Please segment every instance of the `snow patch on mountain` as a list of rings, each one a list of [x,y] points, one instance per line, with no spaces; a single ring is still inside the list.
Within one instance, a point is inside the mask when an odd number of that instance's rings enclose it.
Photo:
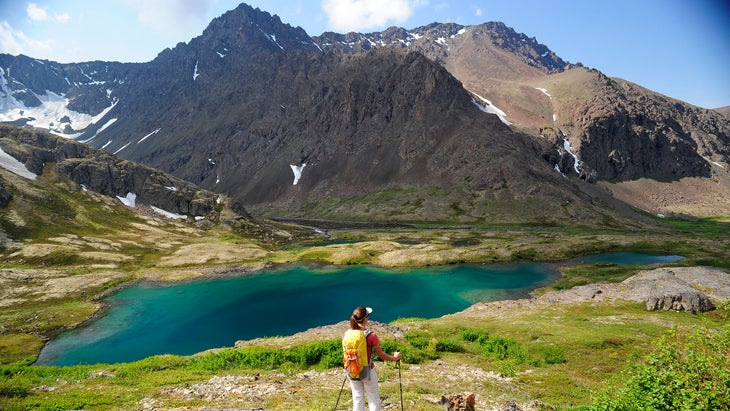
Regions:
[[[37,107],[27,107],[13,98],[7,99],[1,97],[4,101],[0,105],[0,121],[7,122],[13,122],[26,120],[24,124],[37,128],[46,130],[56,135],[71,139],[78,138],[87,127],[101,119],[116,103],[114,103],[97,116],[76,112],[67,108],[69,99],[48,90],[46,95],[35,95],[43,103]],[[12,105],[15,106],[8,110],[4,108]],[[13,104],[10,100],[18,104]]]
[[[277,42],[276,37],[274,34],[270,34],[265,32],[260,26],[257,26],[258,29],[265,35],[277,46],[282,50],[284,50],[284,47],[283,47]]]
[[[131,143],[128,143],[126,144],[112,153],[112,154],[116,155],[123,150],[128,147]]]
[[[500,109],[492,104],[489,100],[475,93],[469,92],[481,100],[481,103],[472,98],[472,102],[484,112],[497,115],[502,122],[508,126],[511,126],[511,122],[507,120],[505,112]]]
[[[125,205],[129,207],[134,208],[136,205],[136,199],[137,195],[133,193],[129,192],[128,192],[125,197],[117,196],[115,197],[117,198]]]
[[[115,105],[117,100],[96,116],[68,109],[69,99],[63,94],[58,94],[52,91],[46,90],[45,94],[39,95],[27,89],[23,91],[31,93],[42,103],[35,107],[28,107],[21,101],[15,98],[13,93],[19,91],[14,91],[9,88],[4,69],[0,67],[0,122],[19,122],[37,128],[45,130],[62,137],[74,139],[80,136],[87,127],[101,120]]]
[[[301,177],[302,173],[303,170],[307,163],[303,163],[301,166],[291,165],[290,166],[294,175],[293,185],[297,185]]]
[[[157,133],[162,129],[159,128],[155,130],[146,135],[139,140],[138,139],[138,144],[142,142],[153,135]]]
[[[109,120],[96,131],[95,135],[97,135],[104,131],[107,128],[117,121],[117,118],[113,118]]]
[[[188,217],[185,215],[179,214],[167,211],[154,206],[150,206],[153,211],[167,218],[174,219],[185,219]]]
[[[552,99],[552,97],[548,92],[546,88],[535,88],[540,91],[544,94],[551,99]]]
[[[574,158],[574,169],[577,174],[580,174],[580,164],[579,166],[580,161],[577,155],[573,152],[572,147],[570,143],[567,139],[564,139],[563,144],[563,149]]]
[[[33,173],[26,168],[24,164],[19,161],[5,152],[0,148],[0,167],[1,167],[15,174],[28,179],[32,180],[36,179],[37,175]]]

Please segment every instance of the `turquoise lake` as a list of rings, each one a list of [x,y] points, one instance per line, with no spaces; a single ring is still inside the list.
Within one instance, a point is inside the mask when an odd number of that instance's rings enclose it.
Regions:
[[[621,265],[645,265],[659,263],[666,263],[678,261],[684,258],[683,256],[675,255],[652,255],[628,252],[613,252],[611,253],[607,253],[585,256],[576,260],[579,262],[592,264],[605,263]]]
[[[355,306],[364,305],[374,307],[373,320],[386,323],[399,318],[413,317],[432,318],[460,311],[477,302],[520,298],[533,289],[549,285],[560,276],[553,265],[537,263],[513,263],[509,264],[463,265],[403,270],[388,270],[367,266],[344,267],[292,266],[251,275],[172,284],[138,284],[122,290],[102,300],[108,307],[103,315],[81,327],[61,333],[43,348],[36,365],[61,365],[127,362],[158,354],[192,354],[211,348],[232,346],[236,341],[268,336],[289,335],[315,327],[347,320]],[[663,257],[647,256],[653,258],[640,264],[664,262]]]

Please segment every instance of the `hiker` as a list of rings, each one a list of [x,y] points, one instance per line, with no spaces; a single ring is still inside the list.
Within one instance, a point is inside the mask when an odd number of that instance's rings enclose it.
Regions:
[[[392,355],[383,352],[380,346],[378,336],[373,332],[367,328],[369,316],[373,311],[370,307],[359,306],[354,310],[350,320],[350,328],[343,337],[343,348],[345,348],[352,334],[354,336],[359,333],[352,333],[351,330],[361,331],[359,338],[365,337],[367,357],[367,361],[364,365],[365,371],[362,378],[350,376],[350,383],[353,399],[353,411],[365,411],[365,395],[367,395],[367,400],[370,411],[380,411],[380,402],[378,380],[373,361],[372,360],[372,354],[373,348],[381,359],[389,361],[399,361],[401,358],[401,353],[397,351]]]

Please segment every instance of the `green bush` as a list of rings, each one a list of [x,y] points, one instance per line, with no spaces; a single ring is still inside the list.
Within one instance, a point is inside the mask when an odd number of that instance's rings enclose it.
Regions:
[[[425,349],[428,347],[429,343],[432,338],[431,336],[425,333],[421,332],[408,332],[404,334],[405,340],[413,347],[420,349]]]
[[[546,364],[561,364],[566,362],[565,356],[565,352],[563,348],[558,346],[550,346],[544,349],[543,355],[543,359]]]
[[[438,340],[437,343],[436,348],[438,352],[447,352],[458,353],[465,352],[464,348],[458,341],[448,340]]]
[[[287,363],[300,368],[305,368],[317,365],[328,368],[342,366],[342,350],[340,340],[325,340],[284,350],[254,346],[240,349],[226,349],[196,357],[190,362],[189,367],[193,369],[203,369],[212,371],[241,368],[275,369]]]
[[[444,340],[440,340],[424,332],[407,332],[404,336],[410,347],[402,351],[404,356],[409,352],[410,358],[408,359],[404,358],[404,362],[415,363],[414,361],[422,362],[425,359],[433,360],[439,358],[439,353],[446,352],[464,352],[464,348],[460,345],[458,341]]]
[[[30,393],[30,389],[27,385],[15,382],[0,382],[0,398],[4,397],[7,398],[22,397],[26,397]]]
[[[328,368],[342,365],[342,348],[340,340],[324,340],[291,349],[296,359],[295,363],[301,365],[308,366],[321,365]]]
[[[396,351],[401,351],[402,355],[402,362],[410,364],[419,364],[424,362],[426,358],[424,351],[413,346],[406,346],[393,340],[381,340],[381,349],[387,353],[392,353]]]
[[[640,361],[632,362],[620,376],[620,381],[594,396],[590,410],[594,411],[625,410],[730,410],[730,325],[720,330],[700,330],[687,338],[679,335],[676,330],[672,330],[660,339],[654,351]]]
[[[515,341],[505,337],[495,336],[480,344],[483,350],[484,355],[499,360],[503,360],[508,359],[516,361],[517,364],[524,362],[528,357],[527,350],[522,345]]]
[[[471,329],[462,329],[459,334],[461,339],[468,342],[473,342],[480,343],[489,339],[489,335],[487,331]]]
[[[462,340],[477,344],[480,350],[485,357],[497,360],[509,360],[511,365],[525,363],[529,358],[528,350],[521,344],[514,340],[505,337],[497,336],[490,336],[487,331],[471,329],[462,329],[459,334]]]

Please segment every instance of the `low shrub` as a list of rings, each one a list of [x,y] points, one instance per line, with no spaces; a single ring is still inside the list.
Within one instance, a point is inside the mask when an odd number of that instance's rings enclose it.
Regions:
[[[7,398],[26,397],[30,393],[30,389],[27,385],[16,383],[18,382],[0,382],[0,398]]]
[[[412,345],[406,346],[393,340],[381,340],[381,349],[387,353],[392,353],[396,351],[401,351],[402,355],[402,362],[410,364],[418,364],[422,363],[427,359],[424,350],[419,349]]]
[[[688,337],[680,336],[674,328],[659,340],[654,351],[642,359],[632,361],[620,376],[620,380],[603,389],[600,393],[594,396],[590,410],[595,411],[633,410],[637,409],[656,410],[730,410],[730,342],[730,325],[721,330],[700,330]]]
[[[482,341],[486,341],[489,339],[489,335],[487,331],[482,330],[468,329],[462,329],[459,334],[461,339],[468,342],[474,342],[479,343]]]
[[[498,360],[504,360],[509,359],[515,361],[519,364],[524,362],[528,357],[528,353],[525,347],[513,340],[505,337],[498,336],[494,336],[485,341],[480,344],[485,356]]]
[[[327,368],[342,366],[342,350],[340,340],[325,340],[284,350],[271,348],[265,348],[256,346],[237,349],[225,349],[196,357],[190,361],[189,367],[193,369],[202,369],[214,371],[241,368],[276,369],[288,363],[301,368],[305,368],[317,365]]]
[[[544,349],[543,356],[544,363],[549,365],[554,364],[561,364],[566,362],[565,353],[564,348],[557,346],[549,346]]]

